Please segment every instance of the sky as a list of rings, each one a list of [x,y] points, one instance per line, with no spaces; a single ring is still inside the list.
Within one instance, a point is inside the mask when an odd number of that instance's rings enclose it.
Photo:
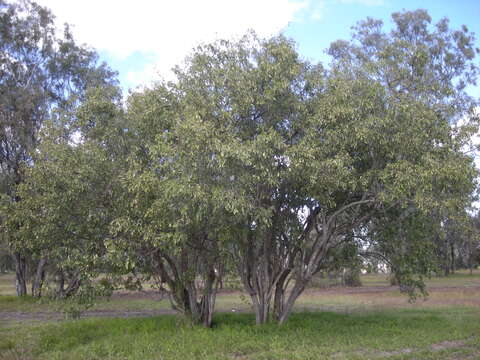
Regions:
[[[69,23],[78,42],[87,44],[97,49],[102,59],[118,72],[121,84],[125,91],[146,85],[162,78],[169,80],[172,76],[170,69],[174,66],[180,64],[196,45],[222,38],[238,38],[251,28],[260,36],[266,37],[282,33],[296,41],[299,53],[305,58],[315,62],[329,63],[325,50],[333,40],[350,38],[351,26],[368,16],[383,20],[387,28],[391,23],[391,13],[403,10],[427,9],[434,23],[447,16],[453,29],[465,25],[477,35],[477,44],[480,48],[480,0],[402,0],[188,0],[81,0],[35,0],[40,4],[49,7],[56,16],[59,23]],[[480,97],[480,87],[470,88],[471,95]]]

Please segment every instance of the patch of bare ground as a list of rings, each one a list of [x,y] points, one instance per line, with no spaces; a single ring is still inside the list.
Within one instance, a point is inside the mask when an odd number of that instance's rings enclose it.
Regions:
[[[304,291],[307,293],[332,294],[336,294],[340,295],[345,294],[375,294],[387,292],[399,292],[399,286],[361,286],[359,287],[334,287],[319,289],[311,289]],[[430,286],[427,288],[429,292],[463,292],[471,294],[475,293],[480,291],[480,285],[472,285],[470,286]]]
[[[302,297],[311,299],[311,304],[301,308],[314,310],[319,308],[315,304],[315,298],[342,296],[352,297],[359,305],[372,304],[384,307],[401,307],[407,305],[408,297],[398,294],[398,287],[392,286],[365,286],[361,287],[344,288],[340,287],[321,289],[307,289]],[[429,294],[427,301],[420,300],[416,302],[415,306],[471,306],[480,308],[480,286],[433,286],[428,288]],[[167,314],[174,314],[174,310],[164,309],[146,309],[108,309],[90,310],[83,313],[81,317],[144,317]],[[57,321],[64,318],[63,313],[52,311],[24,312],[13,311],[0,311],[0,322],[43,321]],[[154,290],[147,290],[143,291],[129,291],[115,292],[112,296],[112,300],[144,300],[159,301],[165,299],[164,295]],[[223,290],[217,296],[242,295],[241,291]],[[230,307],[224,311],[231,311]],[[339,309],[344,305],[339,304]]]
[[[5,323],[32,322],[36,322],[59,321],[65,319],[65,315],[61,312],[47,311],[49,312],[44,311],[40,312],[0,312],[0,322]],[[152,310],[147,309],[143,310],[92,310],[83,312],[81,316],[82,318],[103,317],[112,317],[110,318],[121,317],[125,318],[132,317],[146,317],[170,314],[176,314],[173,310],[166,309],[164,310]]]
[[[117,291],[112,294],[111,299],[116,299],[139,300],[148,300],[159,301],[165,299],[166,297],[165,295],[156,290],[152,290],[132,291],[125,290],[121,291]]]
[[[437,352],[445,350],[461,348],[466,346],[466,341],[459,340],[455,341],[444,341],[436,344],[432,344],[428,349],[433,352]],[[418,351],[420,349],[410,348],[404,348],[399,350],[389,351],[380,351],[375,354],[376,357],[390,357],[408,354]]]

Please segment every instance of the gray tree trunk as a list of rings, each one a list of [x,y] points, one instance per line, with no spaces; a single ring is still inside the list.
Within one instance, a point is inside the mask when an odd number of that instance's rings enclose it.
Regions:
[[[63,297],[64,290],[65,278],[62,270],[59,270],[55,276],[56,288],[55,292],[57,297]]]
[[[280,325],[284,324],[288,319],[293,311],[293,307],[296,301],[300,295],[301,295],[305,288],[305,284],[309,282],[307,280],[304,284],[304,282],[296,283],[290,293],[288,297],[284,303],[282,307],[282,311],[279,315],[278,320],[277,320]]]
[[[14,258],[16,274],[16,292],[17,296],[23,296],[27,295],[27,266],[26,259],[19,253],[15,253]]]
[[[45,268],[47,263],[47,259],[45,258],[40,258],[39,263],[38,262],[36,271],[35,276],[32,283],[32,296],[37,298],[41,297],[42,293],[42,289],[45,277]]]

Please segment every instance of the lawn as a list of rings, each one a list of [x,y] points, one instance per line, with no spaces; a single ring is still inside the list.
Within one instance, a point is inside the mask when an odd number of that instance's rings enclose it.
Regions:
[[[28,298],[21,300],[11,296],[0,295],[0,359],[180,359],[184,360],[197,359],[369,359],[480,359],[480,271],[472,276],[462,273],[450,277],[430,280],[430,298],[410,304],[406,297],[388,285],[384,275],[363,278],[365,286],[356,288],[309,289],[299,301],[295,313],[287,324],[279,327],[273,324],[255,326],[247,299],[238,291],[223,292],[218,299],[218,312],[214,319],[214,327],[210,329],[189,326],[178,317],[169,313],[168,304],[153,293],[136,294],[130,293],[116,294],[111,301],[101,300],[85,319],[73,321],[62,320],[48,304],[39,304]],[[0,285],[6,281],[0,277]]]

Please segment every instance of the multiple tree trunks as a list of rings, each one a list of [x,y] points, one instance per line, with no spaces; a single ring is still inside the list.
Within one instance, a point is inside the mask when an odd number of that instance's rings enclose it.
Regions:
[[[54,296],[61,298],[67,298],[73,296],[79,289],[81,285],[81,280],[79,274],[75,274],[68,276],[61,270],[57,270],[54,279],[56,286]],[[16,272],[15,276],[16,292],[17,296],[27,296],[27,283],[29,278],[28,273],[28,265],[25,257],[18,253],[14,254]],[[31,290],[31,297],[40,298],[43,294],[42,290],[45,282],[48,262],[46,258],[41,258],[36,265],[36,270],[32,277]]]
[[[205,257],[189,256],[190,249],[185,248],[177,258],[158,250],[153,252],[153,256],[154,268],[160,280],[161,284],[166,283],[168,288],[162,288],[167,291],[172,308],[184,315],[194,324],[202,325],[206,327],[211,327],[217,292],[221,283],[222,275],[221,267],[218,263],[217,257],[204,253]]]
[[[68,46],[54,36],[57,32],[50,12],[27,0],[11,5],[0,16],[6,19],[0,49],[6,53],[7,81],[0,83],[0,108],[10,110],[0,117],[5,141],[0,142],[0,165],[20,169],[24,161],[28,164],[15,180],[5,178],[9,193],[19,197],[1,217],[9,236],[9,249],[21,249],[33,257],[14,253],[17,295],[27,295],[28,268],[35,257],[39,259],[33,274],[32,296],[41,297],[47,258],[56,271],[57,297],[71,298],[91,275],[86,264],[102,272],[110,263],[122,274],[133,269],[122,260],[131,255],[133,264],[150,275],[157,276],[169,294],[172,306],[196,324],[211,326],[216,297],[228,253],[251,300],[257,324],[265,324],[271,316],[281,325],[289,318],[296,300],[318,271],[358,259],[365,244],[379,247],[382,255],[396,261],[398,281],[409,275],[429,275],[431,253],[421,244],[433,242],[430,224],[441,228],[444,218],[428,218],[436,211],[447,215],[471,205],[477,175],[471,157],[463,151],[477,130],[478,115],[471,113],[479,104],[463,90],[476,79],[474,36],[466,29],[451,31],[445,18],[434,27],[425,9],[392,14],[395,24],[390,32],[381,29],[383,22],[371,19],[358,23],[352,41],[337,41],[329,47],[332,63],[328,69],[301,59],[292,41],[280,36],[262,40],[249,33],[239,42],[222,41],[197,48],[184,66],[175,69],[177,80],[132,95],[124,107],[114,73],[98,63],[96,52],[75,45],[67,26],[64,32]],[[445,272],[454,270],[455,249],[438,239]],[[57,110],[63,120],[45,124]],[[385,225],[383,236],[376,236],[375,224]],[[408,229],[398,215],[412,219]],[[82,141],[72,146],[71,139],[80,134]],[[456,119],[466,119],[467,124],[455,124]],[[37,136],[43,127],[46,135]]]

